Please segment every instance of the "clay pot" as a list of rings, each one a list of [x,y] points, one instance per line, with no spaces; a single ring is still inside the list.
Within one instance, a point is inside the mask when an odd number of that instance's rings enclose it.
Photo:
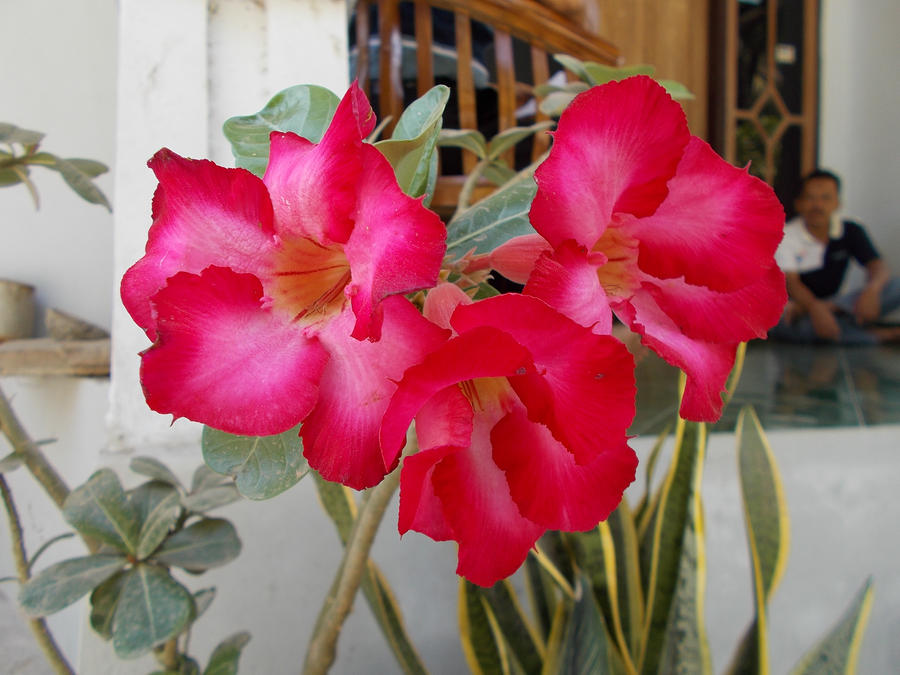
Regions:
[[[35,310],[34,301],[34,287],[29,285],[14,281],[0,279],[0,341],[33,337],[34,332]]]

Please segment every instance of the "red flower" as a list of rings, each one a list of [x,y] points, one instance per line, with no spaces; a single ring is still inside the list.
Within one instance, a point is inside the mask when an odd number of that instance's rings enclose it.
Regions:
[[[148,162],[160,182],[153,200],[153,220],[145,256],[129,269],[121,282],[124,306],[155,343],[142,354],[141,378],[148,404],[156,411],[194,420],[231,433],[262,435],[284,432],[306,418],[302,431],[307,459],[326,477],[359,488],[375,484],[385,475],[377,435],[383,410],[405,368],[444,339],[444,332],[430,325],[405,299],[390,297],[435,285],[445,247],[445,230],[438,217],[401,191],[389,162],[373,147],[362,141],[376,123],[365,95],[354,84],[342,101],[319,145],[290,133],[272,133],[269,164],[263,181],[242,169],[228,169],[161,150]]]
[[[784,278],[774,261],[774,252],[782,236],[784,213],[768,185],[720,159],[704,141],[690,135],[682,109],[649,77],[636,77],[594,88],[578,96],[561,116],[550,156],[535,172],[538,189],[529,217],[540,236],[514,241],[492,253],[492,263],[501,272],[524,283],[523,269],[534,268],[525,290],[568,312],[585,325],[609,322],[610,309],[664,359],[686,371],[688,381],[680,413],[691,420],[714,421],[722,411],[721,393],[733,363],[737,343],[764,335],[777,322],[786,299]],[[595,298],[590,310],[577,300],[588,296]]]
[[[486,587],[516,571],[545,529],[584,530],[592,528],[618,505],[625,487],[633,481],[637,461],[624,436],[634,414],[633,360],[621,344],[610,336],[595,335],[534,297],[505,295],[473,303],[456,287],[446,284],[428,293],[425,316],[454,330],[455,336],[406,371],[385,413],[381,434],[385,465],[394,465],[403,445],[407,427],[415,417],[420,452],[404,459],[401,476],[400,533],[413,529],[437,540],[456,540],[459,545],[458,574]]]

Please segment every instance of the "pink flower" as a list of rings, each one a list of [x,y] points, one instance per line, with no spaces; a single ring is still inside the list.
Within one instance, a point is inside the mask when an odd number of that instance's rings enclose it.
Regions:
[[[406,429],[415,417],[420,451],[403,459],[399,524],[401,535],[412,528],[436,540],[456,540],[459,545],[458,574],[486,587],[516,571],[541,533],[549,529],[588,530],[609,515],[634,477],[637,459],[626,443],[626,430],[634,415],[633,361],[625,348],[612,337],[594,334],[535,298],[509,294],[473,303],[456,287],[445,283],[429,293],[426,303],[426,317],[453,330],[455,336],[406,371],[385,413],[381,434],[385,465],[394,465],[404,442]]]
[[[262,180],[244,170],[223,168],[207,161],[186,159],[163,149],[148,162],[159,180],[146,254],[125,273],[121,288],[124,305],[154,344],[142,354],[141,380],[149,407],[233,433],[252,435],[278,434],[306,420],[301,432],[308,461],[326,477],[359,488],[376,484],[385,473],[377,437],[381,415],[404,369],[445,339],[445,332],[432,326],[403,297],[391,297],[435,285],[445,249],[445,229],[437,216],[400,191],[390,164],[374,147],[362,141],[375,125],[374,115],[364,94],[354,84],[341,102],[319,145],[290,133],[272,133],[269,164]]]
[[[774,252],[782,236],[784,212],[771,189],[761,181],[723,161],[703,140],[690,135],[681,107],[648,77],[636,77],[592,89],[576,97],[561,117],[550,156],[535,172],[538,190],[529,215],[539,236],[524,237],[498,248],[490,258],[498,271],[523,283],[532,269],[526,292],[537,295],[582,323],[607,331],[612,311],[666,361],[683,369],[688,379],[680,413],[686,418],[711,422],[721,415],[721,395],[739,343],[765,334],[777,322],[786,299],[784,278],[774,261]]]

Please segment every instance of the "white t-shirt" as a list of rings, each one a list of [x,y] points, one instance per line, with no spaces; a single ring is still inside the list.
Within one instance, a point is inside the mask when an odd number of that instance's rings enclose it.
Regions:
[[[786,223],[783,238],[776,252],[775,257],[776,262],[783,272],[803,273],[823,268],[827,243],[814,238],[807,229],[801,217],[797,216]],[[830,239],[839,239],[843,234],[843,221],[835,214],[832,218],[829,233]]]

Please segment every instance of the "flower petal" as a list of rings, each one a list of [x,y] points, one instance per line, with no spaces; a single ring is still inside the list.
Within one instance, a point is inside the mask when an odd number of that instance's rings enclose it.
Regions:
[[[181,271],[198,273],[210,265],[228,266],[238,272],[258,273],[265,265],[274,246],[272,206],[264,184],[254,175],[242,169],[223,168],[209,161],[184,158],[167,149],[162,149],[147,163],[160,181],[153,199],[153,224],[149,231],[146,254],[127,271],[121,283],[122,300],[135,322],[142,327],[151,339],[155,339],[155,323],[150,306],[150,298],[165,285],[167,278]]]
[[[607,449],[587,465],[577,465],[572,456],[550,433],[544,426],[531,422],[523,408],[511,412],[495,426],[492,432],[493,456],[498,466],[505,471],[512,496],[523,516],[549,529],[572,531],[591,529],[607,517],[620,503],[624,489],[634,481],[637,457],[624,441]]]
[[[500,245],[489,254],[490,266],[508,279],[516,283],[522,284],[526,283],[537,261],[543,253],[552,251],[550,244],[540,235],[534,234],[515,237]]]
[[[634,398],[635,394],[633,358],[619,341],[609,335],[597,335],[566,317],[536,298],[509,294],[458,307],[451,322],[464,338],[472,331],[492,327],[510,334],[517,344],[527,348],[539,374],[525,373],[510,377],[510,382],[528,410],[529,417],[548,426],[557,440],[564,444],[580,464],[590,462],[599,454],[622,443],[634,415]]]
[[[403,372],[446,340],[448,332],[428,322],[408,300],[400,296],[388,298],[384,303],[384,332],[379,342],[359,341],[349,337],[355,319],[349,308],[327,323],[317,335],[330,357],[319,382],[319,395],[317,404],[305,421],[300,432],[304,445],[304,454],[310,465],[328,480],[338,482],[356,489],[363,489],[377,484],[387,472],[379,446],[379,431],[383,414]]]
[[[432,480],[435,466],[448,455],[459,450],[454,447],[439,447],[428,450],[423,450],[415,454],[404,458],[401,473],[401,486],[399,504],[398,531],[402,535],[411,530],[417,531],[437,541],[446,541],[454,538],[453,532],[444,514],[442,503],[435,493]]]
[[[437,393],[449,386],[472,379],[486,377],[499,377],[522,373],[533,372],[534,368],[528,351],[502,330],[486,326],[475,328],[463,335],[451,339],[441,347],[427,355],[420,364],[410,367],[405,373],[384,415],[381,431],[381,442],[385,466],[392,466],[403,447],[407,428],[424,404]]]
[[[378,322],[376,307],[381,300],[390,294],[403,294],[435,286],[446,247],[446,229],[437,214],[425,208],[421,201],[405,195],[398,184],[392,167],[382,154],[372,146],[367,145],[362,148],[363,177],[358,187],[358,203],[353,231],[344,248],[351,268],[351,281],[345,291],[350,298],[357,321],[353,334],[357,339],[378,338]]]
[[[352,230],[357,188],[363,169],[360,155],[363,145],[362,141],[374,127],[375,116],[364,94],[354,82],[341,101],[327,130],[318,146],[293,133],[271,132],[269,162],[263,179],[271,194],[277,231],[283,238],[306,237],[323,244],[345,243]]]
[[[472,299],[456,284],[441,282],[434,288],[428,291],[424,302],[423,315],[437,325],[447,329],[451,330],[450,319],[458,304],[472,304]]]
[[[722,394],[733,365],[738,342],[716,343],[693,339],[686,336],[671,318],[660,309],[649,292],[640,290],[628,301],[617,303],[613,308],[615,312],[634,331],[642,335],[642,342],[669,363],[683,370],[687,377],[680,413],[683,418],[697,421],[714,422],[720,417],[723,405]]]
[[[667,181],[672,177],[690,136],[682,108],[666,94],[663,88],[648,77],[635,77],[593,88],[577,96],[561,116],[550,156],[535,172],[538,190],[529,214],[535,229],[555,247],[569,238],[590,249],[599,238],[615,212],[627,212],[639,217],[651,215],[667,195]]]
[[[787,299],[784,275],[778,267],[774,265],[767,270],[757,275],[756,279],[747,286],[728,292],[717,292],[702,286],[689,285],[682,279],[655,280],[644,284],[645,290],[651,294],[659,308],[675,322],[688,337],[701,340],[730,343],[746,341],[755,338],[764,338],[770,328],[778,322]]]
[[[725,162],[702,140],[693,136],[669,185],[669,195],[652,216],[631,222],[627,228],[630,234],[640,240],[639,265],[646,272],[660,278],[684,277],[689,284],[706,286],[714,290],[731,291],[754,282],[772,266],[774,253],[783,235],[784,210],[771,188],[754,176]]]
[[[209,267],[199,275],[180,273],[169,279],[168,285],[157,293],[152,300],[157,315],[158,341],[142,354],[141,379],[148,405],[156,411],[190,419],[232,433],[248,435],[267,435],[280,433],[294,426],[307,415],[315,403],[318,391],[317,382],[329,357],[316,339],[306,337],[292,324],[261,308],[262,286],[255,277],[220,267]]]
[[[523,517],[511,497],[505,474],[493,461],[490,437],[492,427],[501,411],[497,410],[492,414],[475,415],[471,443],[468,449],[450,454],[434,467],[432,479],[435,493],[443,506],[443,512],[459,546],[457,573],[476,584],[487,587],[515,572],[526,558],[529,550],[545,529]]]
[[[600,283],[595,265],[585,250],[571,241],[564,243],[550,255],[544,255],[539,258],[525,288],[523,293],[539,298],[580,325],[590,328],[597,334],[610,334],[612,326],[612,315],[606,294]]]

